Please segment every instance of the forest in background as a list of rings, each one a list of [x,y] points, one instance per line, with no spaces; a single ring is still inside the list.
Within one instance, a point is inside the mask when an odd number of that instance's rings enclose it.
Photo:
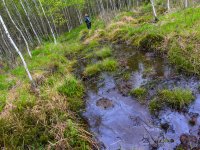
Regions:
[[[85,89],[83,81],[100,73],[106,71],[115,71],[119,66],[116,59],[111,57],[112,54],[107,45],[101,42],[116,43],[126,43],[131,46],[140,50],[149,50],[167,56],[172,64],[187,72],[198,75],[200,72],[198,44],[199,32],[200,34],[198,25],[200,17],[199,12],[199,0],[123,0],[69,0],[64,1],[42,0],[2,0],[0,14],[0,30],[1,34],[0,39],[0,98],[0,145],[2,148],[17,149],[98,149],[98,145],[89,131],[85,122],[81,116],[82,110],[85,106]],[[74,71],[79,65],[79,61],[86,59],[86,65],[80,79]],[[92,18],[93,26],[92,30],[88,31],[84,23],[84,16],[87,12]],[[93,57],[99,60],[96,64],[92,60]],[[186,104],[177,102],[181,107]],[[30,85],[30,78],[35,83]],[[153,105],[156,109],[161,107]],[[155,100],[153,104],[157,103]]]

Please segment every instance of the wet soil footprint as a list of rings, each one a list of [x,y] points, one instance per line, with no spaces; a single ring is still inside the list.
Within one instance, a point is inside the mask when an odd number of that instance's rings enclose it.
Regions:
[[[96,106],[101,107],[101,108],[106,110],[107,109],[115,107],[114,106],[113,101],[106,98],[102,98],[100,99],[96,102]]]

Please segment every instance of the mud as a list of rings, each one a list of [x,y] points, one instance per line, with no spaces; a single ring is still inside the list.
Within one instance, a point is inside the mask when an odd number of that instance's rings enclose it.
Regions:
[[[200,84],[199,78],[195,77],[181,75],[172,67],[170,67],[166,58],[161,58],[152,53],[143,53],[123,45],[113,46],[115,57],[119,59],[120,67],[119,73],[116,74],[102,73],[100,77],[86,81],[87,91],[87,96],[86,109],[83,115],[87,120],[91,130],[94,133],[95,137],[102,145],[101,149],[112,150],[124,149],[125,150],[147,150],[151,149],[170,150],[178,148],[189,149],[200,148],[198,144],[199,143],[200,119],[199,115],[200,113],[200,96],[198,88]],[[191,89],[196,97],[196,100],[184,111],[180,112],[166,108],[160,112],[158,116],[152,116],[149,112],[148,107],[148,99],[155,95],[158,90],[165,88],[171,89],[175,87],[187,88]],[[129,96],[128,91],[133,88],[141,87],[142,86],[148,89],[148,95],[146,104],[143,105],[138,102],[136,98]],[[124,80],[123,75],[128,72],[131,76],[126,80]]]

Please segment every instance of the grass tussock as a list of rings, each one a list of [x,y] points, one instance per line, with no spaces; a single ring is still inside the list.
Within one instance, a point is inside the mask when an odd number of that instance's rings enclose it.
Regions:
[[[98,63],[88,65],[85,69],[83,74],[86,76],[93,76],[101,72],[106,71],[114,71],[116,70],[118,66],[117,61],[111,58],[107,58],[102,61],[96,62]]]
[[[177,88],[170,90],[166,89],[159,91],[156,97],[151,101],[150,100],[149,109],[152,114],[154,114],[160,110],[162,108],[166,106],[168,106],[172,108],[173,109],[180,110],[189,105],[194,99],[194,97],[191,91],[186,89]]]

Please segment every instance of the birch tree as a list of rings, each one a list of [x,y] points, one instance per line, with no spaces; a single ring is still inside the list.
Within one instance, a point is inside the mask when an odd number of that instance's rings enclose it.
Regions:
[[[157,23],[158,19],[155,7],[154,0],[150,0],[152,7],[154,18]]]
[[[51,32],[54,39],[54,43],[57,44],[57,42],[55,36],[55,35],[49,21],[47,17],[41,2],[39,1],[41,0],[38,0],[40,5],[42,9],[42,11],[46,19]]]
[[[11,15],[6,5],[5,0],[3,0],[3,4],[10,19],[14,26],[19,32],[23,39],[25,43],[29,56],[32,57],[29,47],[29,45],[24,35],[17,25],[16,24]]]
[[[170,11],[170,0],[167,0],[167,7],[169,13]]]
[[[36,37],[39,44],[41,44],[40,38],[39,37],[37,33],[34,28],[28,13],[27,12],[23,3],[22,0],[20,0],[20,3],[28,19],[30,25]]]
[[[31,82],[33,81],[32,77],[30,73],[26,63],[22,54],[16,45],[11,36],[7,28],[7,26],[6,26],[2,17],[0,13],[0,22],[2,25],[7,37],[9,40],[12,46],[13,46],[17,53],[20,57],[20,59],[21,59],[25,69]]]

